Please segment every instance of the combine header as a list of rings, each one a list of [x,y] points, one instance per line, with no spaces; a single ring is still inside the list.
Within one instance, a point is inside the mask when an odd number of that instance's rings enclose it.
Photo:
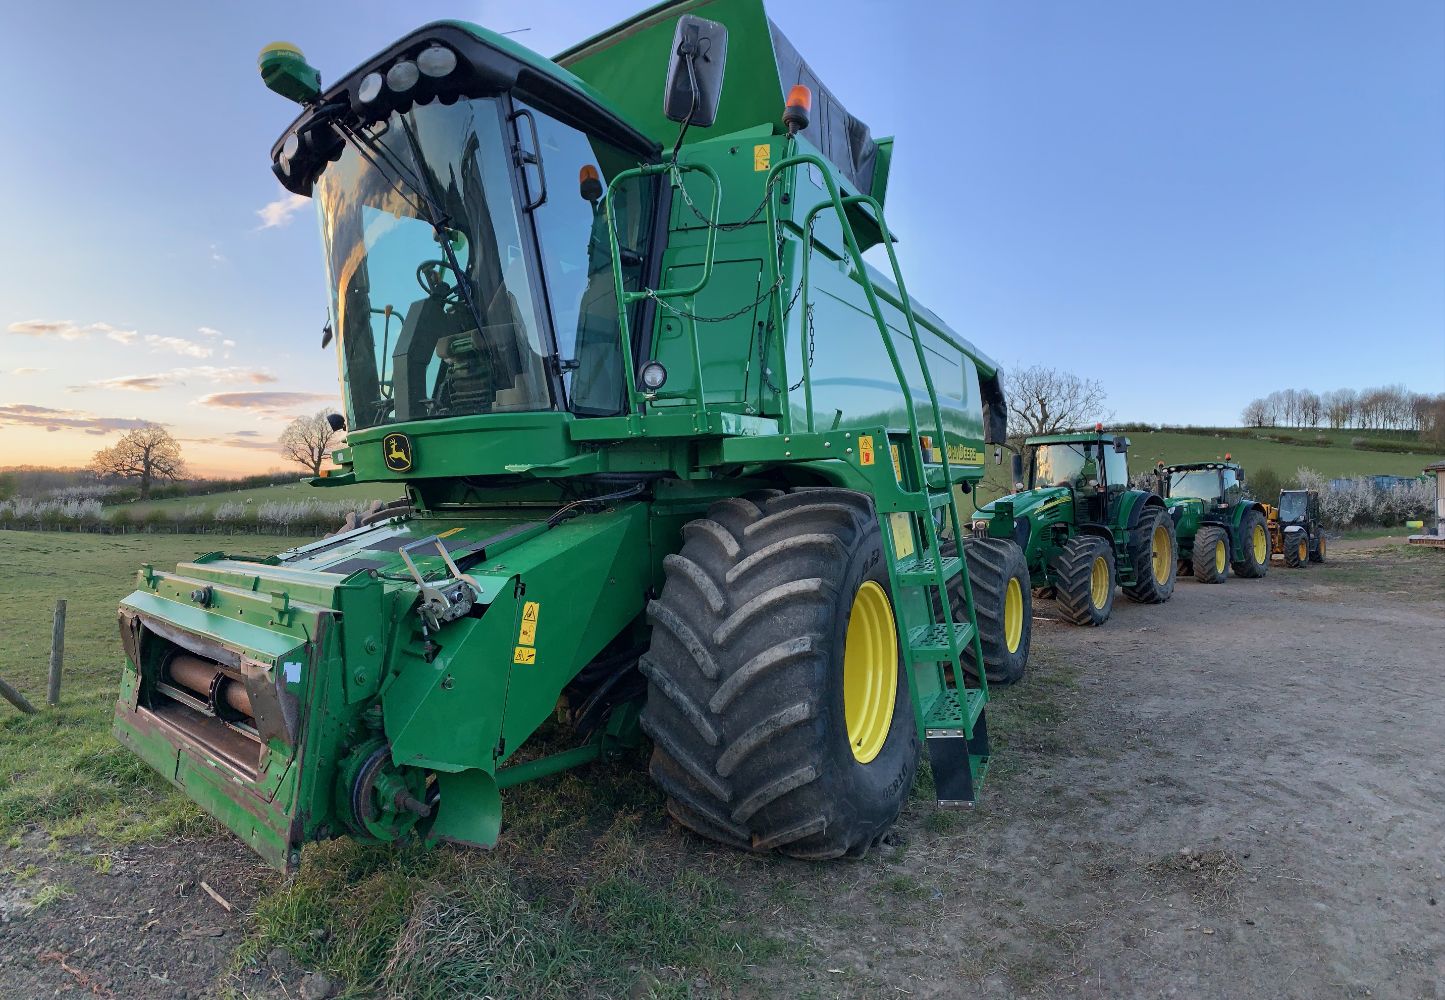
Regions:
[[[499,837],[504,789],[652,739],[651,772],[679,823],[729,845],[808,858],[863,855],[896,820],[926,748],[942,803],[972,802],[989,762],[984,649],[1028,655],[1018,599],[996,556],[1008,546],[962,544],[956,500],[982,479],[987,448],[1006,439],[998,366],[907,295],[883,212],[893,141],[876,138],[827,91],[754,0],[664,3],[550,61],[474,24],[432,23],[368,59],[327,88],[294,46],[270,46],[259,60],[265,85],[303,107],[271,151],[276,178],[319,210],[349,439],[320,485],[393,482],[407,499],[347,532],[267,558],[211,553],[164,573],[147,566],[119,610],[126,660],[114,729],[125,743],[278,867],[295,867],[305,842],[343,835],[374,843],[412,836],[488,847]],[[573,748],[542,757],[528,739],[553,718],[570,731]],[[876,246],[891,265],[887,279],[862,260]]]

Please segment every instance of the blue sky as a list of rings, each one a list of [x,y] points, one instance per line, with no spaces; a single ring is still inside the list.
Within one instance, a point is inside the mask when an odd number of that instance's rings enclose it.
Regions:
[[[1230,424],[1248,398],[1288,385],[1322,388],[1401,382],[1418,391],[1445,391],[1445,7],[1434,0],[1251,3],[1063,2],[864,3],[860,0],[785,0],[770,12],[828,85],[879,134],[897,136],[888,207],[911,292],[1005,365],[1044,363],[1103,380],[1119,419]],[[268,41],[293,40],[330,81],[412,27],[441,16],[474,19],[548,55],[633,13],[634,2],[199,4],[174,2],[7,4],[0,12],[8,155],[0,159],[0,190],[8,191],[0,251],[0,461],[82,462],[129,420],[157,418],[178,432],[197,471],[235,471],[279,465],[269,448],[289,415],[321,408],[335,395],[335,355],[317,347],[326,302],[316,227],[309,205],[266,226],[258,212],[282,196],[269,172],[268,149],[295,109],[259,84],[254,55]]]

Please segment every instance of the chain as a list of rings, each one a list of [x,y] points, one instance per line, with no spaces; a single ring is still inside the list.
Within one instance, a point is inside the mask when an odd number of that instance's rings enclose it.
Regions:
[[[772,187],[782,175],[775,174],[766,184],[762,199],[755,209],[745,218],[737,222],[729,223],[716,223],[703,214],[691,198],[675,159],[672,163],[671,175],[684,203],[696,217],[709,228],[716,231],[725,232],[738,230],[754,223],[766,208]]]

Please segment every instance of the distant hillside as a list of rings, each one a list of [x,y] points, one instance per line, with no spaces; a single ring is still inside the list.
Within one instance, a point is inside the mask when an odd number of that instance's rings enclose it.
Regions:
[[[1325,431],[1286,429],[1225,428],[1211,433],[1192,433],[1177,431],[1126,431],[1131,442],[1130,469],[1136,473],[1145,471],[1161,460],[1168,464],[1222,459],[1227,452],[1251,474],[1269,468],[1287,483],[1302,465],[1330,478],[1384,474],[1415,477],[1427,463],[1441,460],[1442,455],[1427,453],[1396,453],[1351,447],[1352,439],[1365,437],[1371,445],[1421,447],[1413,438],[1395,435],[1372,437],[1361,431]],[[1008,492],[1009,454],[1005,452],[1003,466],[990,464],[979,503]],[[1266,439],[1268,435],[1310,442],[1297,444]],[[1314,443],[1317,437],[1325,439],[1329,444]]]

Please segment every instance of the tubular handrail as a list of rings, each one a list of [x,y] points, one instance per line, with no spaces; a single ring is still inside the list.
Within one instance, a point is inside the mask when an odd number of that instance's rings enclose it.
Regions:
[[[645,396],[637,390],[637,368],[632,349],[628,307],[639,300],[650,298],[657,300],[694,296],[709,282],[714,268],[721,185],[715,170],[709,165],[669,161],[661,164],[646,164],[620,172],[612,180],[604,197],[614,287],[626,380],[628,411],[634,413]],[[701,173],[710,180],[712,187],[702,273],[698,280],[691,285],[679,288],[648,289],[632,292],[625,291],[613,201],[613,195],[622,181],[637,177],[668,173],[674,188],[683,183],[681,175],[690,171]],[[700,415],[705,415],[705,397],[696,322],[689,320],[697,394],[697,408]]]

